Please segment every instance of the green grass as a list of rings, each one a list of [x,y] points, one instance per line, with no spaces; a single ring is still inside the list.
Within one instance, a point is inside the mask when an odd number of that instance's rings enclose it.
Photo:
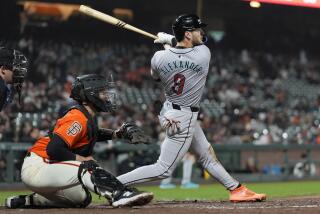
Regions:
[[[199,189],[191,190],[183,190],[178,187],[174,189],[166,190],[159,189],[159,187],[157,186],[140,187],[139,189],[154,192],[156,200],[196,200],[194,199],[203,200],[228,200],[228,191],[226,191],[222,185],[218,184],[213,184],[211,185],[201,185]],[[268,195],[268,199],[281,198],[291,197],[298,196],[309,196],[316,195],[320,196],[320,181],[302,181],[300,182],[286,182],[264,183],[253,183],[247,184],[248,187],[256,192],[265,193]],[[5,198],[9,196],[29,193],[26,191],[2,191],[0,194],[0,204],[2,205]],[[102,197],[100,200],[97,196],[94,196],[94,202],[98,203],[102,203],[105,201]]]
[[[281,198],[299,196],[303,196],[320,195],[320,181],[303,181],[299,182],[283,182],[261,183],[254,183],[244,184],[252,190],[261,193],[266,193],[268,196],[268,198]],[[188,199],[192,200],[196,199],[209,200],[225,200],[229,198],[229,193],[222,185],[218,184],[211,185],[201,185],[199,189],[193,190],[185,190],[177,188],[170,190],[162,190],[157,187],[144,187],[140,189],[148,191],[154,192],[156,200],[184,200]]]

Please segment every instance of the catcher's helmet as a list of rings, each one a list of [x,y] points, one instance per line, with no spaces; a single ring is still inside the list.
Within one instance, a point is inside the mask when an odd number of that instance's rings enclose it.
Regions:
[[[13,81],[12,83],[16,92],[18,93],[19,97],[19,102],[20,100],[22,85],[23,83],[27,72],[28,66],[28,61],[26,57],[20,51],[13,49],[5,48],[1,47],[3,48],[0,48],[0,66],[4,66],[7,69],[11,70],[13,73]]]
[[[98,112],[104,112],[113,111],[116,106],[116,93],[115,88],[113,82],[107,82],[103,76],[95,74],[89,74],[85,75],[78,76],[72,86],[71,93],[70,97],[82,104],[83,103],[91,103]]]
[[[207,26],[207,24],[203,23],[197,15],[193,14],[185,14],[178,16],[175,20],[172,25],[173,34],[174,34],[178,42],[184,39],[184,33],[187,31],[192,31],[196,29],[197,28],[203,28]]]

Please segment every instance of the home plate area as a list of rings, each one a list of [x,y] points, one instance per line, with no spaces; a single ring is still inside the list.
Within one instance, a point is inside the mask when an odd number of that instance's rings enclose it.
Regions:
[[[86,208],[82,209],[28,209],[11,210],[3,207],[0,209],[0,213],[6,213],[11,214],[19,212],[20,213],[38,213],[55,214],[53,213],[76,214],[88,213],[93,214],[107,213],[110,214],[127,214],[131,213],[144,214],[185,214],[219,213],[258,214],[270,214],[268,213],[277,214],[288,213],[293,214],[297,213],[320,214],[320,196],[317,197],[307,197],[283,199],[274,199],[263,202],[237,203],[233,203],[226,201],[199,201],[195,200],[191,201],[154,201],[148,205],[142,207],[122,208],[114,208],[104,205],[97,205],[93,204]]]

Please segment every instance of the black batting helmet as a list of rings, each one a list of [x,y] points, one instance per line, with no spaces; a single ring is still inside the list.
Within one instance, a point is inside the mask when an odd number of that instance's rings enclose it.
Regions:
[[[193,14],[185,14],[178,16],[175,20],[172,25],[173,34],[174,34],[178,42],[184,39],[184,33],[187,31],[192,31],[196,29],[197,28],[203,28],[207,26],[207,24],[203,23],[197,15]]]
[[[16,92],[18,93],[19,97],[19,102],[20,100],[22,85],[23,83],[27,72],[28,66],[28,61],[24,54],[17,50],[1,47],[0,50],[0,66],[4,66],[7,69],[11,70],[13,73],[13,81],[12,83]]]
[[[91,103],[98,112],[104,112],[113,111],[116,107],[116,94],[115,87],[113,82],[107,82],[105,77],[95,74],[89,74],[85,75],[78,76],[72,86],[71,93],[70,97],[82,104],[83,103]],[[100,93],[107,93],[103,95]]]

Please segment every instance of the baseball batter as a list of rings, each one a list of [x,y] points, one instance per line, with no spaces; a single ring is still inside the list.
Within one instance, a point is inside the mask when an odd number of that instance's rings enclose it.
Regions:
[[[78,104],[69,108],[62,117],[58,119],[55,125],[46,137],[41,137],[30,149],[24,160],[21,172],[21,177],[24,184],[35,193],[28,195],[23,195],[10,197],[6,199],[5,204],[7,208],[37,208],[60,207],[85,207],[89,205],[91,201],[91,191],[101,196],[106,197],[113,207],[139,205],[143,205],[151,201],[153,197],[153,193],[143,192],[129,188],[121,183],[111,174],[99,166],[92,156],[93,148],[96,141],[105,141],[114,138],[124,138],[130,140],[133,144],[143,140],[143,132],[136,126],[132,124],[126,123],[116,130],[104,129],[98,129],[96,122],[95,116],[97,112],[107,112],[113,110],[115,102],[115,94],[104,77],[94,74],[79,76],[74,83],[71,92],[71,96]]]
[[[179,16],[174,22],[172,26],[174,36],[164,33],[158,33],[158,38],[154,42],[172,46],[155,53],[151,61],[151,74],[155,80],[160,81],[165,91],[166,100],[160,113],[159,118],[162,127],[166,129],[166,137],[161,148],[161,152],[158,160],[155,164],[142,167],[120,176],[118,178],[124,185],[128,185],[137,183],[166,178],[170,176],[180,161],[189,149],[196,155],[204,168],[218,181],[230,191],[230,200],[234,202],[249,201],[261,201],[266,199],[266,194],[256,194],[230,176],[218,160],[211,145],[207,140],[197,120],[199,105],[207,77],[211,55],[210,51],[204,43],[206,39],[203,28],[207,25],[200,20],[198,16],[189,14]]]

